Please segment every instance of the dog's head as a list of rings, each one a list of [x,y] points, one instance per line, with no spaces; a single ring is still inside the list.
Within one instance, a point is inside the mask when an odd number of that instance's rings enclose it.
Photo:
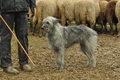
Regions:
[[[46,32],[48,32],[52,29],[50,28],[54,28],[55,25],[61,21],[61,20],[50,16],[48,17],[44,19],[43,18],[42,24],[42,28],[41,26],[42,30],[44,30]]]

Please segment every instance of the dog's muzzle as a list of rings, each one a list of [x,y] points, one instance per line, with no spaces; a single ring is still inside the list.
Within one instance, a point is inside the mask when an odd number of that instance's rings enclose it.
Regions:
[[[44,26],[41,27],[41,28],[43,32],[48,32],[48,29]]]
[[[43,25],[41,28],[43,31],[45,29]]]

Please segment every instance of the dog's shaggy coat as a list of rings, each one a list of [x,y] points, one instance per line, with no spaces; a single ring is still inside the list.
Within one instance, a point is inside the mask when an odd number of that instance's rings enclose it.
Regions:
[[[87,57],[88,59],[87,65],[88,67],[91,63],[92,65],[92,67],[96,67],[96,59],[95,52],[97,44],[97,33],[93,30],[90,28],[86,26],[82,25],[66,26],[68,27],[64,26],[63,26],[59,23],[59,19],[49,16],[50,17],[45,18],[43,21],[42,29],[46,31],[47,33],[47,39],[51,49],[54,51],[54,55],[55,55],[58,67],[58,69],[63,69],[64,63],[64,52],[65,48],[67,48],[72,45],[76,43],[80,43],[78,44],[80,45],[82,50]]]

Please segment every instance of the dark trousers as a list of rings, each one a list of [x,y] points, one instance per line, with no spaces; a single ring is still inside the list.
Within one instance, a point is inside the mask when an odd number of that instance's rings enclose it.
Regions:
[[[28,52],[28,36],[27,38],[28,34],[28,26],[27,22],[28,22],[26,17],[27,13],[28,12],[9,12],[5,13],[2,13],[2,16],[8,24],[13,31],[14,28],[15,32],[15,33],[18,39],[27,52]],[[8,28],[6,26],[2,20],[0,23],[1,23],[0,28],[0,50],[1,62],[1,66],[3,67],[7,67],[12,66],[11,55],[11,42],[12,34]],[[28,58],[26,54],[24,52],[20,46],[19,44],[18,46],[18,53],[19,61],[20,65],[28,64]],[[14,25],[15,23],[15,27]]]

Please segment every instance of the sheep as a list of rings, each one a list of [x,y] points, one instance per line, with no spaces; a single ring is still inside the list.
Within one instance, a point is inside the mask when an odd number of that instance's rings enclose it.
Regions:
[[[106,9],[108,3],[109,2],[105,0],[101,0],[99,3],[100,7],[100,13],[96,21],[96,23],[101,25],[102,29],[101,33],[102,31],[102,34],[104,29],[103,29],[105,26],[105,31],[107,31],[106,24],[107,23],[105,15]]]
[[[96,21],[96,17],[100,14],[99,13],[100,10],[98,1],[92,0],[77,0],[75,3],[75,21],[77,25],[82,24],[86,25],[87,23],[88,25],[88,26],[92,28]]]
[[[113,1],[109,1],[107,5],[106,12],[105,16],[106,15],[107,22],[109,23],[110,27],[110,32],[113,36],[114,32],[113,27],[113,22],[115,25],[115,32],[117,32],[117,26],[118,20],[115,14],[115,9],[117,1],[118,0],[111,0]]]
[[[60,16],[61,20],[61,24],[64,25],[70,25],[70,24],[74,19],[74,2],[77,0],[58,0],[57,4],[58,6],[59,11],[61,18]],[[67,22],[68,20],[68,24],[66,24]]]
[[[116,3],[115,12],[115,14],[118,20],[119,25],[120,23],[120,0]],[[119,37],[120,35],[120,30],[117,36]]]
[[[120,23],[120,0],[116,3],[115,12],[115,14],[118,20],[118,23]]]
[[[33,27],[33,34],[34,36],[35,30],[36,22],[39,28],[39,36],[42,37],[43,36],[41,28],[42,24],[42,20],[47,17],[50,16],[52,16],[58,18],[58,13],[57,0],[37,0],[36,5],[36,14],[33,18],[33,25],[32,23]]]

